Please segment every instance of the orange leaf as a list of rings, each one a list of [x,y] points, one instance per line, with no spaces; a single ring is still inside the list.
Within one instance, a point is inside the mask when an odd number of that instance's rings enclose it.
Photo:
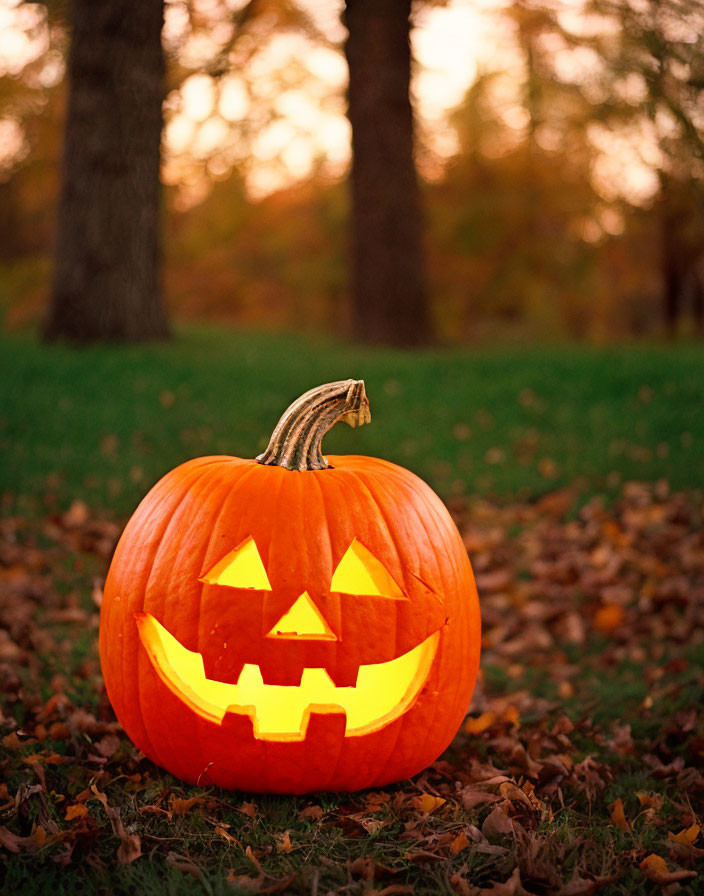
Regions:
[[[172,795],[170,801],[170,810],[173,815],[180,816],[186,815],[191,809],[195,805],[201,801],[201,797],[181,798]]]
[[[626,819],[622,801],[619,797],[610,807],[610,813],[613,823],[621,830],[627,833],[630,833],[630,825]]]
[[[218,834],[228,841],[236,845],[239,845],[239,841],[227,831],[225,825],[216,825],[214,829],[216,834]]]
[[[662,886],[691,879],[697,877],[697,872],[681,869],[670,872],[663,858],[655,854],[650,854],[641,862],[639,866],[649,879],[654,881]]]
[[[450,845],[450,849],[453,855],[456,855],[469,846],[471,842],[466,835],[464,831],[461,831],[454,839]]]
[[[39,847],[43,846],[46,842],[47,838],[47,832],[45,828],[40,825],[38,825],[32,833],[31,837],[34,841]]]
[[[447,802],[444,798],[431,795],[432,794],[424,793],[414,799],[414,803],[415,807],[425,814],[430,814],[438,809]]]
[[[277,848],[281,851],[288,853],[292,850],[292,846],[290,838],[290,830],[286,830],[281,834],[276,835]]]
[[[490,711],[481,714],[478,718],[469,718],[465,721],[464,728],[465,733],[472,735],[480,734],[481,733],[493,725],[496,720],[496,714]]]
[[[251,846],[248,845],[245,850],[245,854],[252,863],[256,867],[260,874],[264,874],[261,864],[252,851]]]
[[[89,814],[87,806],[81,803],[68,806],[66,811],[65,818],[66,821],[70,821],[76,818],[84,817]]]
[[[638,865],[649,878],[657,881],[664,875],[668,875],[668,868],[663,858],[655,854],[650,854]]]
[[[510,724],[518,728],[520,716],[519,711],[515,705],[511,704],[503,711],[502,718]]]
[[[603,634],[609,634],[621,625],[625,616],[623,608],[618,604],[608,603],[599,608],[595,614],[594,621],[595,628]]]

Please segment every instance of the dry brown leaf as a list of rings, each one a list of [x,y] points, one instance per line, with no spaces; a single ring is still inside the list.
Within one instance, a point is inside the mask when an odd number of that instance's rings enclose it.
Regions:
[[[301,810],[298,814],[299,819],[311,819],[316,821],[323,817],[323,809],[318,805],[311,805]]]
[[[244,802],[238,807],[237,807],[240,812],[250,817],[255,818],[259,816],[259,810],[255,803],[251,802]]]
[[[252,851],[251,846],[247,845],[245,850],[245,854],[252,863],[256,867],[260,874],[264,874],[261,864]]]
[[[493,794],[474,787],[469,787],[462,790],[460,796],[463,807],[466,811],[470,811],[478,805],[494,802],[500,798],[498,794]]]
[[[229,825],[220,824],[215,826],[214,830],[217,834],[221,836],[229,842],[236,845],[240,845],[239,841],[226,830]]]
[[[275,836],[278,850],[286,853],[290,853],[292,849],[291,839],[290,838],[290,830],[288,829],[281,833],[277,833]]]
[[[23,850],[34,852],[39,847],[36,841],[32,836],[24,837],[16,835],[10,831],[4,826],[0,826],[0,845],[4,846],[9,852],[18,853]]]
[[[114,832],[120,841],[117,854],[118,861],[125,864],[129,864],[141,856],[141,841],[139,835],[127,833],[121,820],[119,808],[106,806],[106,812],[109,818]]]
[[[500,807],[496,807],[491,811],[482,824],[482,833],[487,840],[496,839],[513,833],[513,823],[504,810]]]
[[[196,805],[202,802],[202,798],[200,797],[180,798],[174,795],[172,795],[169,802],[169,809],[172,814],[176,816],[184,816]]]

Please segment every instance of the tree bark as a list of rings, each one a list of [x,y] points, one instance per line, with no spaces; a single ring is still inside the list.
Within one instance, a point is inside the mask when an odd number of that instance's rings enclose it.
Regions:
[[[142,340],[168,337],[169,329],[161,293],[160,195],[159,172],[165,68],[161,40],[164,10],[163,0],[74,0],[72,10],[73,35],[68,63],[69,90],[51,301],[44,327],[44,338],[82,342],[108,340]]]
[[[411,0],[346,0],[345,21],[349,34],[345,45],[349,70],[348,115],[352,128],[353,158],[351,176],[352,213],[351,242],[352,267],[351,274],[352,322],[354,336],[362,341],[413,347],[433,340],[427,296],[422,238],[422,219],[419,187],[413,157],[413,116],[409,94],[411,56],[409,39]]]

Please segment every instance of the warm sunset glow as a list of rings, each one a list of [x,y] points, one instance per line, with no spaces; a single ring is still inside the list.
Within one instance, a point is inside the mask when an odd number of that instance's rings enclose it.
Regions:
[[[255,738],[268,740],[297,741],[304,740],[311,713],[344,713],[346,718],[345,736],[364,735],[380,729],[399,717],[413,704],[427,678],[437,650],[439,633],[435,633],[412,650],[389,662],[360,666],[355,687],[336,687],[324,668],[304,668],[300,686],[264,685],[258,665],[246,663],[236,685],[206,679],[202,657],[199,653],[188,650],[150,614],[140,614],[137,619],[140,638],[159,677],[174,694],[202,718],[220,725],[228,712],[248,715],[252,720]]]
[[[204,71],[190,75],[165,101],[163,181],[178,188],[175,205],[184,209],[204,199],[216,181],[238,167],[251,199],[256,200],[314,176],[338,180],[348,169],[351,153],[351,130],[345,115],[346,61],[339,47],[345,38],[341,0],[328,4],[298,0],[330,45],[322,47],[311,37],[293,30],[276,31],[246,50],[246,72],[236,67],[216,80]],[[411,41],[415,62],[411,87],[422,145],[431,152],[419,153],[418,166],[422,177],[437,181],[461,148],[450,117],[479,73],[498,72],[492,90],[492,101],[518,142],[523,136],[527,115],[520,92],[522,79],[515,34],[508,18],[497,15],[503,0],[452,0],[444,6],[423,5],[415,18]],[[599,154],[594,170],[595,186],[608,202],[621,197],[635,204],[646,204],[658,189],[658,139],[651,134],[593,128],[589,135]],[[0,73],[15,77],[37,62],[30,78],[34,87],[53,87],[64,75],[62,54],[50,47],[45,9],[39,4],[23,4],[15,0],[0,0]],[[232,22],[222,20],[218,4],[197,0],[197,13],[213,26],[194,32],[185,3],[167,2],[163,43],[184,67],[206,68],[216,52],[233,37]],[[578,84],[595,103],[600,102],[599,58],[592,49],[571,45],[556,34],[544,36],[558,77]],[[592,36],[613,31],[615,24],[604,17],[585,13],[583,0],[564,0],[555,11],[562,27],[578,36]],[[0,121],[0,168],[10,169],[28,151],[21,122],[7,116]],[[613,86],[626,102],[641,103],[647,86],[634,72]],[[550,152],[562,136],[547,124],[535,133],[540,146]],[[500,156],[512,147],[489,135],[481,149],[490,157]]]

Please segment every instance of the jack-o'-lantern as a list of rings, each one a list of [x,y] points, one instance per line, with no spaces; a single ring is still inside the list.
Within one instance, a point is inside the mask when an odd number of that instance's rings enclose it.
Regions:
[[[479,661],[480,619],[472,571],[459,534],[442,502],[418,477],[393,463],[371,457],[321,455],[322,437],[338,419],[355,426],[371,419],[363,382],[350,380],[317,387],[299,398],[282,417],[265,452],[256,461],[222,456],[194,459],[168,473],[145,497],[120,538],[105,586],[100,623],[100,657],[108,695],[124,730],[149,758],[186,781],[252,791],[300,793],[315,790],[352,790],[402,779],[428,766],[450,743],[468,707]]]

